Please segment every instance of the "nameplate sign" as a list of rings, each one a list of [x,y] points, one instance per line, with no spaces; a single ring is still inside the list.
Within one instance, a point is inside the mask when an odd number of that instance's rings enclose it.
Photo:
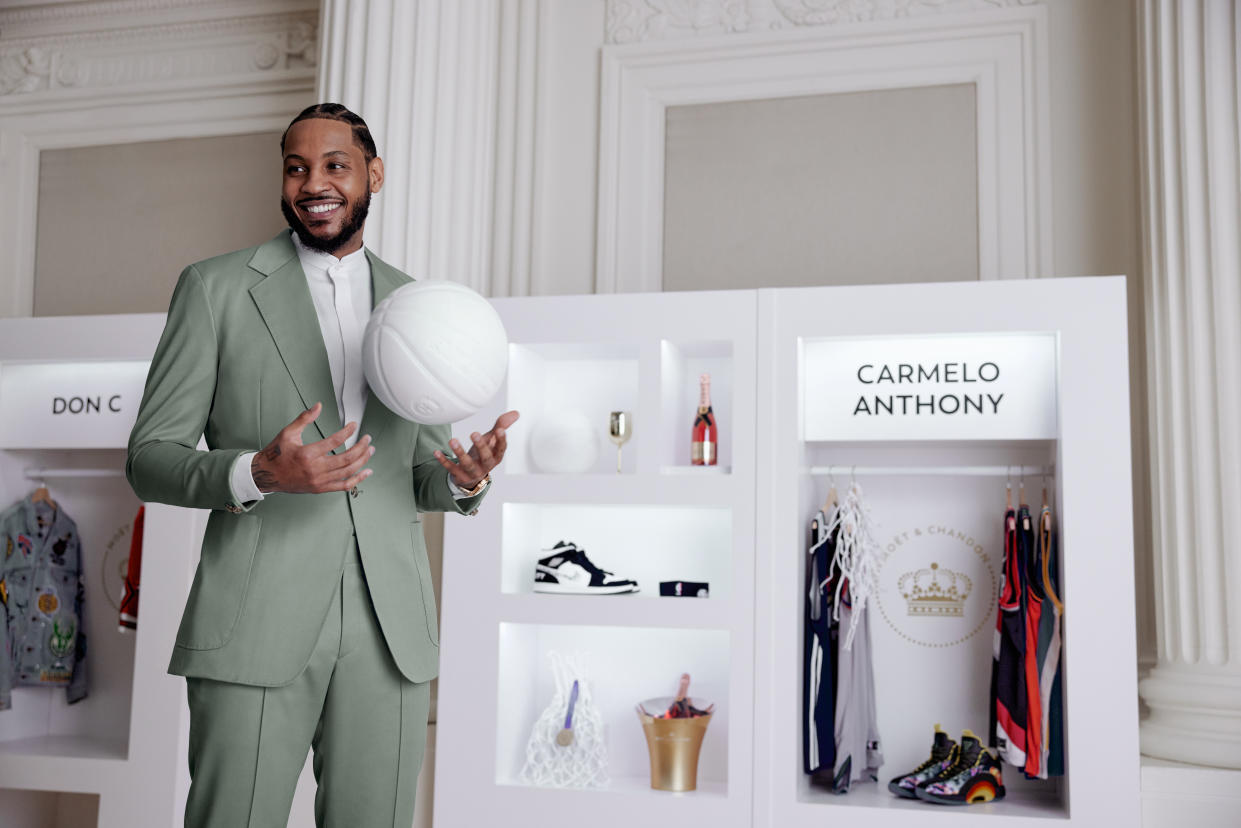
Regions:
[[[1054,333],[1037,334],[994,334],[882,338],[876,337],[803,340],[801,358],[803,389],[803,438],[808,441],[1056,439],[1057,435],[1057,342]]]
[[[147,361],[42,363],[12,363],[0,365],[0,447],[11,449],[30,448],[125,448],[137,414],[149,366]]]

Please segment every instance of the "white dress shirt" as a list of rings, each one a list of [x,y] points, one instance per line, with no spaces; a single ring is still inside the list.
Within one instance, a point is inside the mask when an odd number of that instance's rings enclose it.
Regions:
[[[362,360],[363,335],[372,310],[372,284],[370,263],[363,248],[338,259],[334,255],[306,247],[294,232],[291,237],[307,280],[327,354],[341,425],[351,422],[361,423],[368,394]],[[230,481],[238,503],[262,500],[265,496],[254,482],[251,467],[254,451],[239,456],[233,467]],[[352,447],[362,435],[359,427],[345,440],[345,448]],[[450,491],[457,499],[466,495],[449,476]],[[324,430],[330,434],[338,429],[337,423],[324,423]]]

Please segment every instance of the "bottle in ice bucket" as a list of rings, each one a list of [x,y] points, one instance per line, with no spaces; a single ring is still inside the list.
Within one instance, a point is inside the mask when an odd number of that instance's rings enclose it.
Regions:
[[[679,792],[696,790],[698,760],[702,742],[714,708],[713,703],[700,709],[688,695],[689,674],[682,674],[676,698],[654,698],[639,704],[637,710],[647,742],[650,759],[651,788],[659,790]]]

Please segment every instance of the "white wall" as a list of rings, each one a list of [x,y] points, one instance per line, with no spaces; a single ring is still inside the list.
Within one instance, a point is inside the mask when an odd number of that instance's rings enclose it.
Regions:
[[[265,241],[286,225],[277,206],[281,187],[280,132],[48,150],[40,158],[38,237],[35,265],[34,316],[166,311],[179,273],[189,263]]]
[[[1128,0],[1047,0],[1050,28],[1052,218],[1054,247],[1052,271],[1042,276],[1123,275],[1129,276],[1131,389],[1139,652],[1145,664],[1152,663],[1155,641],[1150,538],[1144,323],[1139,266],[1135,37],[1134,4]],[[539,3],[537,111],[535,161],[532,292],[538,294],[588,293],[594,290],[598,164],[600,50],[604,46],[608,6],[605,0],[544,0]],[[697,283],[677,276],[676,288],[757,287],[781,285],[779,272],[756,273],[751,283],[718,285],[707,271]],[[722,19],[705,17],[701,22],[707,35],[721,38]],[[783,209],[796,212],[801,206],[792,202]],[[693,28],[678,36],[693,38]]]
[[[978,171],[974,84],[950,85],[679,106],[668,108],[665,159],[663,289],[682,290],[968,280],[978,279]]]

